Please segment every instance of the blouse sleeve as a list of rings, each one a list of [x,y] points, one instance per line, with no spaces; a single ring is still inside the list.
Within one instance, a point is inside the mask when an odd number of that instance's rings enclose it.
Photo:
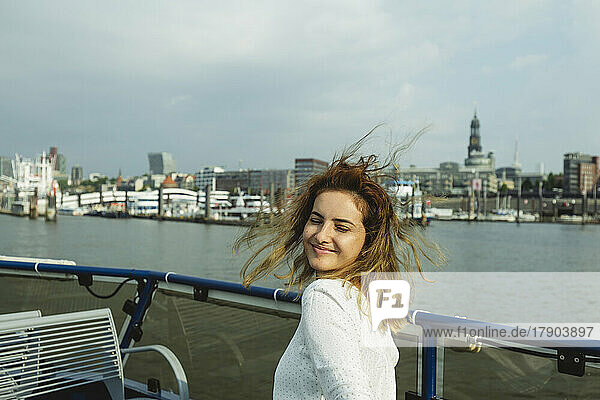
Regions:
[[[333,296],[331,291],[321,287],[317,287],[305,294],[302,299],[302,315],[300,323],[304,331],[307,349],[314,366],[319,383],[327,400],[370,400],[374,399],[366,371],[362,368],[359,348],[360,328],[360,321],[356,320],[357,315],[350,310],[347,302],[336,300],[336,292]]]

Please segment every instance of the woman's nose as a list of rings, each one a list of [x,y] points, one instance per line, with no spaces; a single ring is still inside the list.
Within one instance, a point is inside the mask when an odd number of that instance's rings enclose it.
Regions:
[[[325,223],[321,225],[321,226],[315,237],[319,243],[327,243],[331,241],[331,225],[327,223]]]

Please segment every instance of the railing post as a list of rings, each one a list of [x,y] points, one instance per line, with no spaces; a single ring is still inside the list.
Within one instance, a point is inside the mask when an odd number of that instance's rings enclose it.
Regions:
[[[429,400],[436,397],[436,379],[437,357],[437,341],[435,337],[430,337],[423,335],[421,365],[421,384],[422,400]],[[427,327],[423,325],[423,329],[427,329]]]
[[[141,328],[145,313],[151,303],[154,292],[158,286],[156,280],[147,277],[144,282],[142,290],[139,289],[141,285],[138,285],[139,297],[138,303],[126,329],[125,333],[121,342],[120,348],[130,348],[132,340],[139,341],[143,332],[142,332]]]

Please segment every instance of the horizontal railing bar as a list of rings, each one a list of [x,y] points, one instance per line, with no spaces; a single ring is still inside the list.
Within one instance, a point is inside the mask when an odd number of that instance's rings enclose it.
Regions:
[[[510,331],[515,326],[497,324],[483,321],[443,315],[431,313],[419,310],[409,312],[410,318],[413,323],[423,327],[437,329],[452,329],[458,327],[477,330],[486,327],[490,329],[506,329]],[[589,355],[593,355],[600,356],[600,341],[587,339],[577,340],[552,340],[533,337],[529,339],[499,339],[498,342],[508,342],[521,345],[532,345],[534,339],[536,342],[535,347],[554,349],[569,347],[576,348]],[[540,342],[548,343],[541,346],[536,343]]]
[[[77,265],[77,266],[46,263],[37,263],[37,272],[49,272],[71,274],[75,275],[84,273],[101,276],[106,276],[139,279],[151,279],[160,282],[167,282],[166,277],[168,275],[168,283],[176,283],[189,286],[201,286],[210,289],[214,289],[247,295],[273,299],[275,294],[277,300],[297,303],[300,301],[294,299],[298,294],[294,292],[290,292],[285,295],[282,290],[253,286],[247,288],[240,284],[236,283],[189,276],[175,273],[166,273],[148,270],[124,269],[109,267],[96,267]],[[31,271],[36,269],[36,263],[30,262],[0,260],[0,269],[14,269]]]
[[[0,270],[15,270],[44,273],[52,273],[76,275],[81,274],[91,274],[101,277],[142,279],[155,281],[168,284],[172,283],[192,287],[200,287],[268,299],[275,299],[282,302],[299,303],[300,301],[295,299],[298,293],[292,292],[284,294],[283,290],[252,286],[246,289],[242,284],[195,277],[174,273],[166,273],[148,270],[128,269],[117,268],[64,265],[45,262],[36,263],[32,262],[0,260]],[[446,324],[453,327],[458,325],[465,326],[469,322],[480,324],[488,324],[482,321],[478,321],[421,312],[417,315],[415,324],[423,326]],[[600,341],[591,340],[579,341],[574,342],[580,350],[592,355],[600,355]],[[553,349],[566,346],[566,342],[555,342],[547,348]],[[513,342],[526,345],[526,343]]]

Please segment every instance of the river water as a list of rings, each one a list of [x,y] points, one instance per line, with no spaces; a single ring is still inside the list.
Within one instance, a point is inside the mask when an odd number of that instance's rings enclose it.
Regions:
[[[458,314],[489,319],[490,309],[498,306],[497,320],[504,320],[518,309],[528,309],[527,315],[535,315],[542,319],[577,308],[579,320],[586,321],[592,315],[600,322],[597,291],[600,286],[600,225],[523,224],[450,222],[435,221],[426,230],[426,235],[446,249],[449,260],[442,273],[428,275],[436,284],[417,283],[415,306],[446,314]],[[238,227],[135,219],[109,219],[86,217],[60,216],[57,223],[0,215],[0,254],[5,255],[73,260],[81,265],[144,269],[175,272],[207,278],[240,282],[239,272],[245,256],[233,256],[232,244],[242,228]],[[261,286],[278,287],[277,279],[271,278],[256,284]],[[531,310],[532,303],[541,305],[538,309]]]

